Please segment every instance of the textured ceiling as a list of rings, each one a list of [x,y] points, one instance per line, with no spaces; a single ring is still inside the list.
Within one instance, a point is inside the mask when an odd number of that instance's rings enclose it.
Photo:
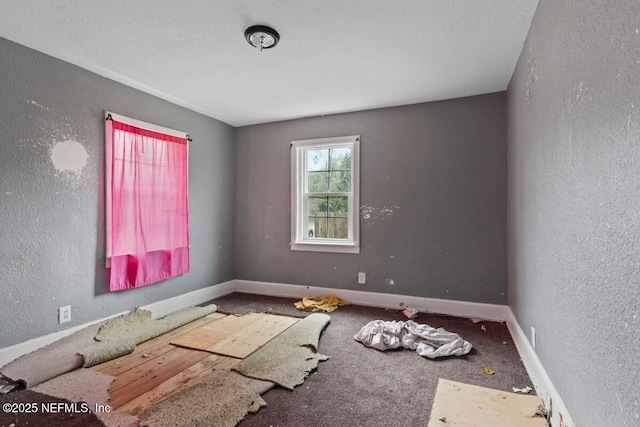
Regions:
[[[94,0],[0,0],[0,36],[48,54],[236,126],[468,96],[505,90],[510,80],[537,6],[538,0],[285,0],[266,2],[251,0],[111,0],[106,2]],[[248,44],[244,38],[244,29],[253,24],[269,24],[281,34],[281,41],[275,48],[261,52]]]

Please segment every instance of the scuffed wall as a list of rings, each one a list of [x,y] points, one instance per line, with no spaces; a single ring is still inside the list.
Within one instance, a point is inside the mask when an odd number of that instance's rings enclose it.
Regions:
[[[537,354],[577,426],[640,426],[640,339],[640,150],[640,6],[636,0],[604,1],[600,0],[562,1],[540,0],[530,32],[508,90],[508,249],[509,303],[527,336],[532,327],[536,328]]]
[[[0,38],[0,348],[139,306],[233,279],[233,183],[234,129],[230,126],[101,77],[77,67]],[[189,132],[194,141],[190,146],[190,207],[191,271],[184,276],[140,289],[109,293],[105,274],[104,221],[104,109],[138,119]],[[57,324],[57,308],[65,305],[72,305],[72,322],[61,325]]]
[[[236,131],[236,278],[240,279],[349,289],[491,303],[506,303],[506,138],[505,93],[498,93],[468,98],[242,127]],[[361,134],[361,254],[339,254],[290,251],[290,141],[295,140],[330,137]],[[356,284],[359,270],[367,273],[367,285]]]

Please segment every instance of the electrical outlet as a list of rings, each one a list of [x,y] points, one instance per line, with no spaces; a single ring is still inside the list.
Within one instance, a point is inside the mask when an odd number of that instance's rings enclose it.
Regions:
[[[536,349],[536,331],[535,327],[532,326],[531,329],[531,344],[534,350]]]
[[[59,325],[60,324],[72,321],[71,320],[71,306],[69,305],[67,306],[59,307],[58,316]]]
[[[358,284],[362,285],[366,284],[366,273],[364,272],[359,272],[358,275]]]

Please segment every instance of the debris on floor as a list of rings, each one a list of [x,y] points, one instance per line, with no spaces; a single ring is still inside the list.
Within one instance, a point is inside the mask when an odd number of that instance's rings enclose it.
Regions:
[[[18,388],[20,386],[17,384],[8,384],[10,385],[1,386],[0,389],[0,394],[6,394]]]
[[[532,388],[528,386],[524,388],[520,388],[512,387],[512,388],[514,392],[519,393],[528,394],[532,389]]]
[[[412,319],[417,316],[418,310],[409,307],[405,307],[402,311],[402,314],[409,319]]]
[[[483,324],[481,327],[481,330],[486,333],[487,331],[486,325]]]
[[[508,392],[447,380],[440,378],[431,410],[431,414],[428,427],[441,427],[445,425],[460,425],[482,427],[546,427],[547,423],[544,417],[538,414],[541,399],[537,396],[516,394]]]
[[[496,372],[491,369],[486,367],[484,369],[483,367],[483,372],[488,375],[494,375],[495,373]]]
[[[318,311],[331,312],[337,309],[339,306],[350,305],[350,302],[333,295],[329,295],[324,297],[310,296],[306,296],[300,301],[294,303],[294,305],[298,310],[305,311]]]
[[[472,349],[472,345],[457,334],[449,332],[441,328],[437,329],[425,324],[419,324],[411,320],[405,321],[391,321],[375,320],[365,325],[353,338],[365,345],[382,351],[401,347],[411,350],[415,350],[419,355],[431,358],[447,356],[461,356],[467,354]]]

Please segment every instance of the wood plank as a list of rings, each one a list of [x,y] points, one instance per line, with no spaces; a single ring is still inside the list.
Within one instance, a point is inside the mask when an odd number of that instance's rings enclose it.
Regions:
[[[538,396],[530,395],[523,395],[441,379],[439,379],[428,427],[510,427],[514,426],[529,427],[547,427],[547,422],[542,416],[533,416],[542,401]]]
[[[143,380],[148,376],[153,376],[157,371],[165,368],[178,359],[189,356],[192,352],[196,352],[196,350],[187,349],[174,346],[170,346],[170,350],[159,356],[153,359],[145,359],[133,368],[117,376],[115,381],[111,385],[110,390],[115,391],[121,388],[126,387],[131,384]]]
[[[188,332],[199,327],[215,321],[226,316],[224,314],[216,312],[202,318],[189,323],[138,345],[131,354],[119,357],[95,366],[91,368],[99,372],[107,374],[113,365],[119,365],[129,358],[134,356],[138,356],[144,353],[152,353],[157,352],[160,347],[168,345],[173,338],[180,335]]]
[[[237,359],[211,354],[208,357],[172,377],[148,391],[138,396],[117,408],[118,412],[122,412],[132,415],[136,415],[142,410],[150,406],[161,399],[170,394],[202,380],[204,378],[212,373],[214,369],[229,369],[239,363],[241,359]]]
[[[110,389],[110,404],[113,408],[117,408],[125,403],[146,392],[211,355],[207,352],[175,347],[174,349],[158,357],[141,364],[117,377]]]
[[[243,358],[252,353],[272,339],[296,323],[299,319],[287,316],[271,315],[266,315],[255,322],[234,333],[210,347],[206,348],[207,351],[232,357]]]
[[[172,344],[200,350],[205,350],[240,330],[267,316],[267,314],[261,313],[252,313],[244,316],[236,316],[230,315],[223,318],[199,327],[189,332],[183,334],[171,340]]]
[[[163,343],[152,348],[151,348],[144,352],[136,352],[121,357],[119,361],[115,363],[100,369],[99,372],[106,375],[116,376],[116,377],[140,365],[158,357],[159,357],[172,350],[177,347]]]

